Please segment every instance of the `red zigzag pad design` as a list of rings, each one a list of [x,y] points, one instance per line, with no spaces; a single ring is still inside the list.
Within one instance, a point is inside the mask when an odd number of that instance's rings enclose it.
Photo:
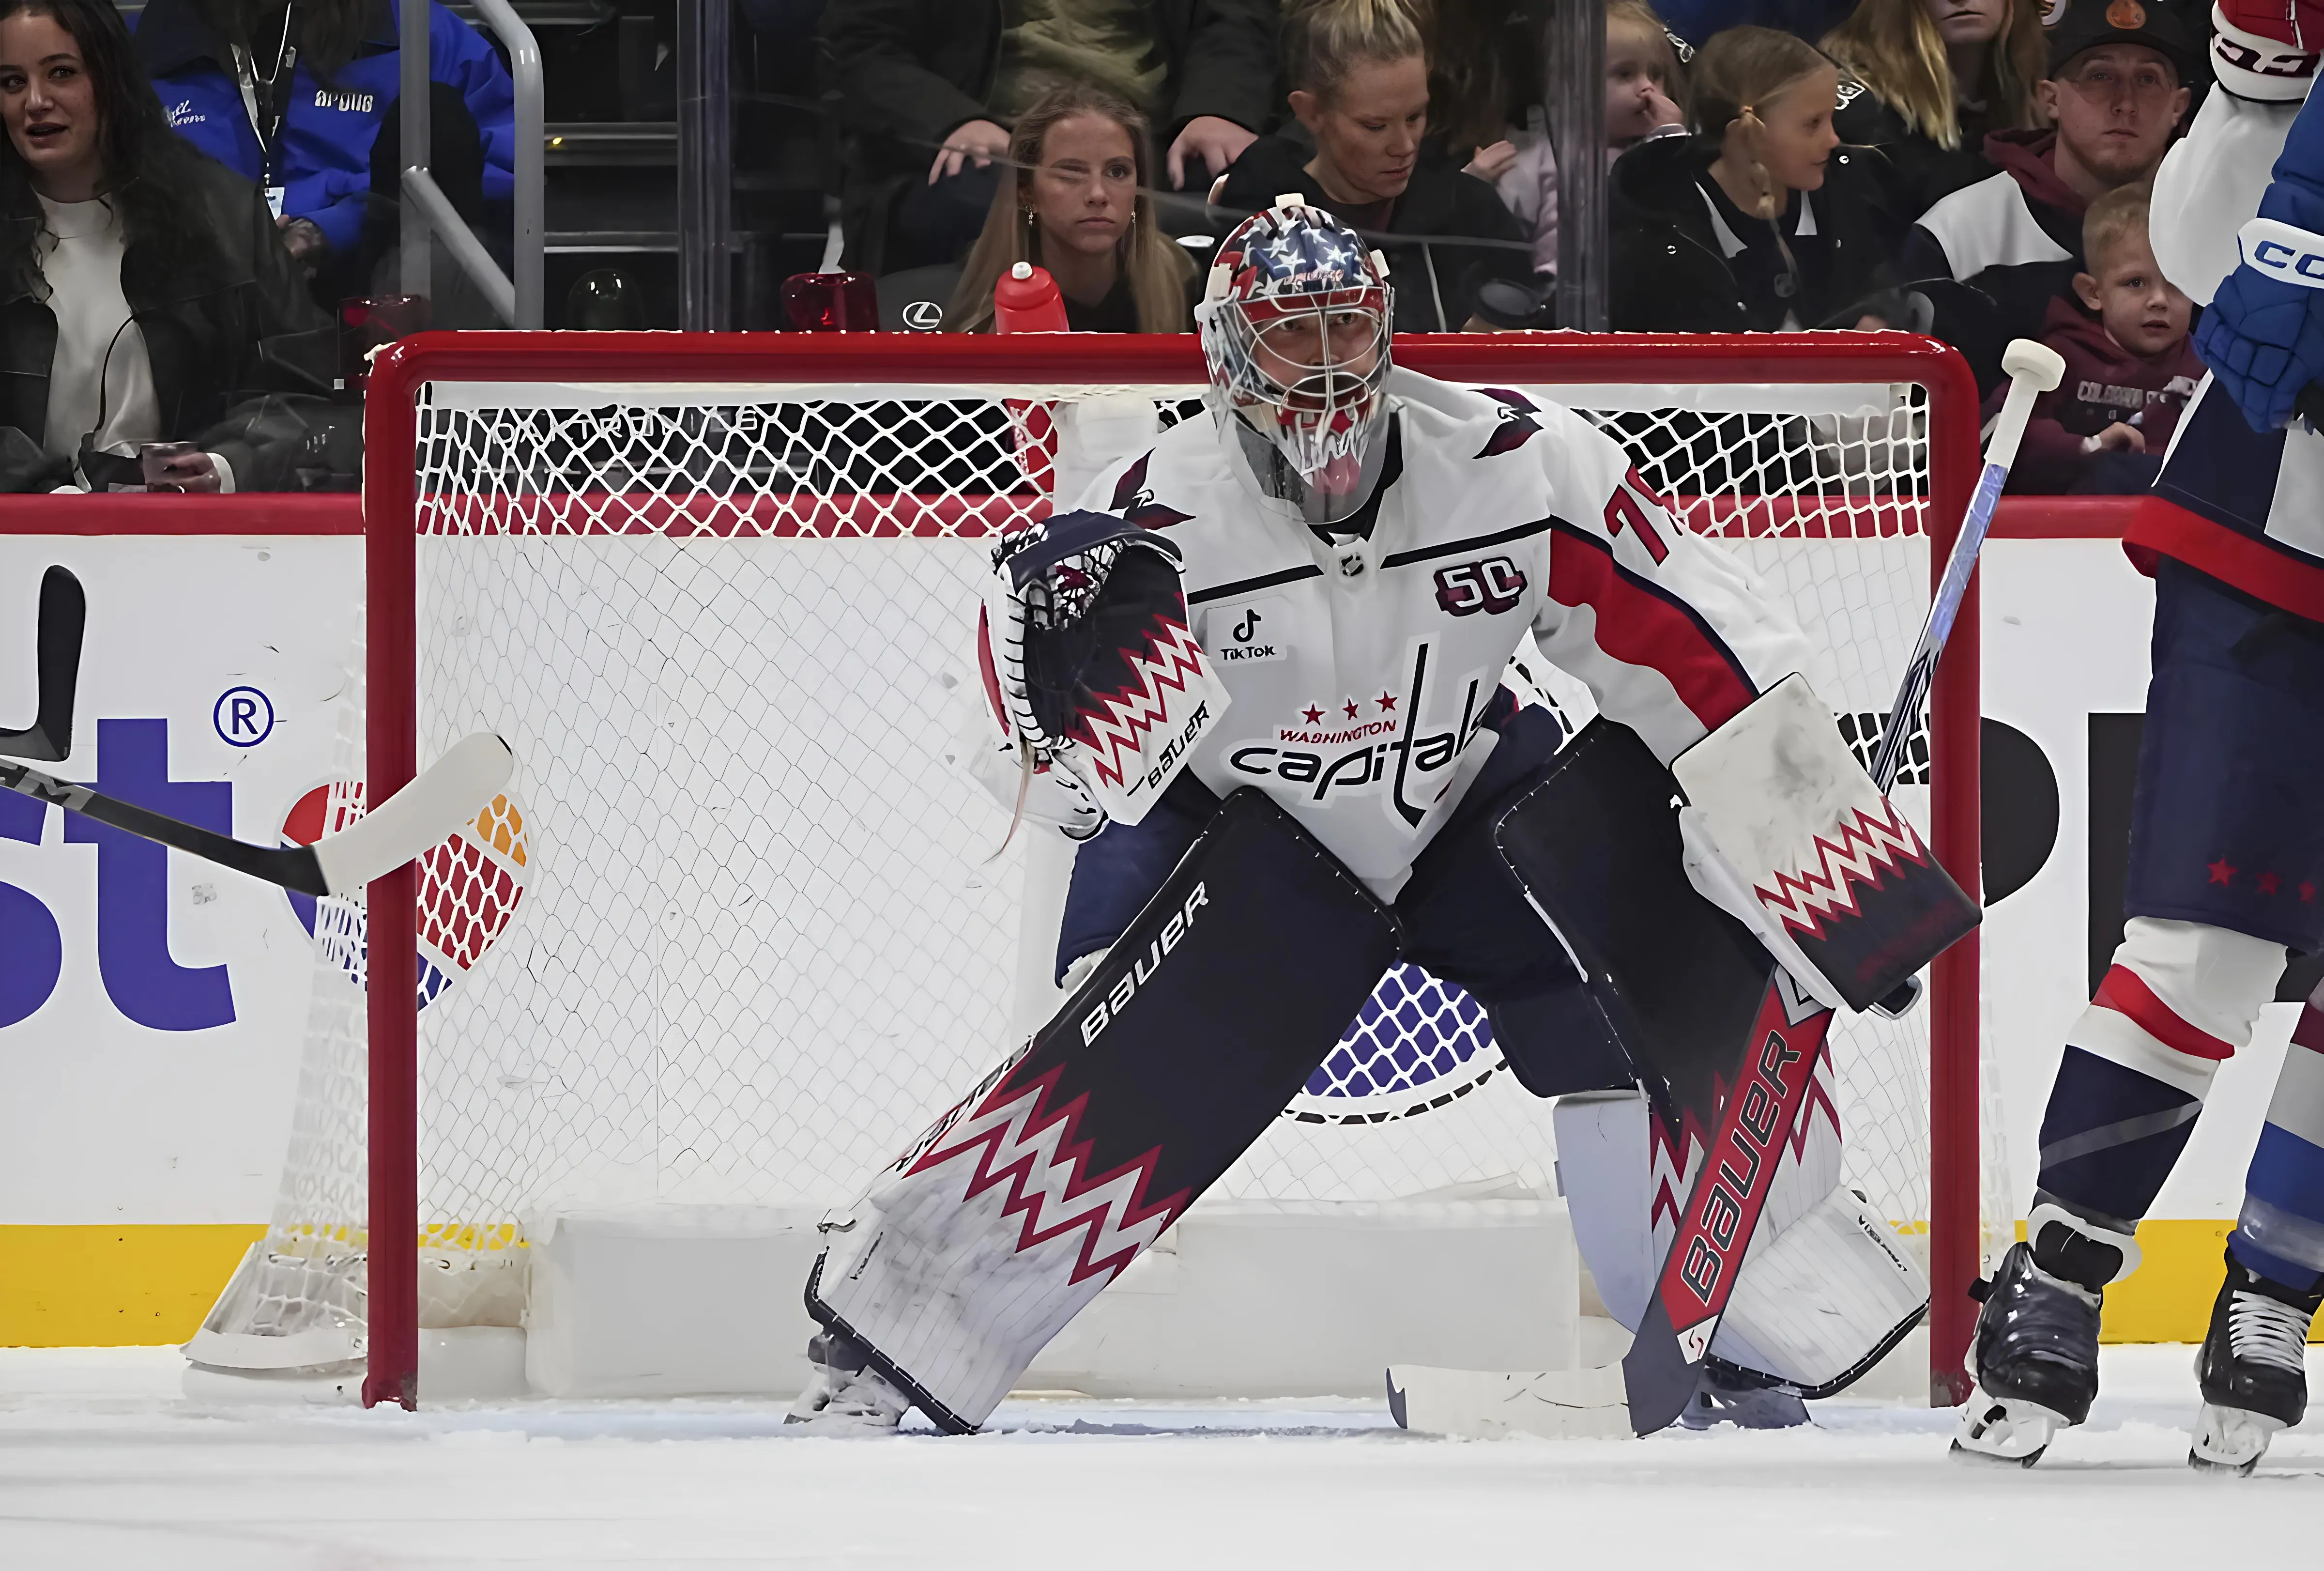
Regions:
[[[1916,832],[1893,803],[1885,803],[1886,818],[1877,818],[1858,808],[1840,824],[1838,842],[1820,835],[1812,838],[1820,864],[1796,875],[1777,872],[1775,890],[1754,886],[1763,903],[1790,929],[1814,938],[1824,938],[1824,919],[1861,916],[1855,884],[1877,891],[1887,874],[1902,875],[1907,865],[1927,866],[1931,857]]]
[[[1093,1142],[1075,1137],[1087,1101],[1086,1094],[1052,1111],[1046,1106],[1062,1072],[1062,1066],[999,1099],[989,1099],[962,1128],[912,1166],[915,1176],[976,1151],[964,1201],[1005,1182],[1010,1186],[1002,1216],[1023,1215],[1023,1224],[1016,1248],[1020,1252],[1078,1229],[1087,1230],[1070,1281],[1075,1284],[1102,1272],[1119,1274],[1172,1223],[1193,1197],[1185,1188],[1152,1203],[1146,1198],[1159,1146],[1103,1174],[1089,1177],[1084,1171]]]
[[[1674,1230],[1683,1220],[1684,1176],[1697,1168],[1709,1143],[1709,1133],[1691,1111],[1683,1112],[1677,1148],[1674,1149],[1669,1131],[1662,1119],[1650,1113],[1648,1120],[1650,1164],[1654,1189],[1649,1210],[1649,1229],[1659,1227],[1666,1220]],[[1837,1134],[1842,1129],[1828,1080],[1831,1070],[1827,1055],[1810,1079],[1801,1111],[1786,1142],[1793,1160],[1803,1163],[1812,1123],[1820,1117],[1828,1122]],[[1727,1092],[1722,1077],[1714,1077],[1714,1096],[1722,1104]]]
[[[1143,653],[1125,653],[1130,679],[1117,692],[1095,695],[1096,708],[1082,714],[1070,738],[1093,752],[1092,766],[1109,784],[1122,784],[1126,764],[1138,758],[1146,732],[1174,723],[1166,692],[1186,693],[1190,682],[1202,682],[1207,675],[1200,647],[1185,626],[1166,616],[1156,617]]]

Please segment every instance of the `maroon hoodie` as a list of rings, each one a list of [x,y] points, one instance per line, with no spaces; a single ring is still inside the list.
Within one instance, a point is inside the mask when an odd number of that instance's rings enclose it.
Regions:
[[[2146,455],[2159,459],[2204,370],[2188,336],[2152,359],[2134,355],[2113,341],[2100,322],[2064,298],[2051,301],[2041,340],[2065,358],[2066,368],[2059,388],[2038,397],[2007,485],[2009,492],[2054,494],[2071,491],[2094,457],[2082,450],[2082,440],[2116,423],[2133,424],[2144,434]],[[2006,388],[1997,390],[1987,414],[1997,408]]]
[[[2055,165],[2056,132],[2052,130],[2013,130],[1987,134],[1983,147],[1986,159],[1997,168],[2009,173],[2024,190],[2029,203],[2059,209],[2078,217],[2087,209],[2086,200],[2058,175]]]

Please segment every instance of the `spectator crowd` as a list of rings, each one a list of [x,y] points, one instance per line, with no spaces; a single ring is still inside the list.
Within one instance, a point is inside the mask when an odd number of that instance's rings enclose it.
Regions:
[[[2143,490],[2202,370],[2190,348],[2190,301],[2158,271],[2147,236],[2147,185],[2209,84],[2200,0],[1602,0],[1611,328],[1709,333],[1914,328],[1954,343],[1996,397],[2003,345],[2034,337],[2066,356],[2067,379],[2039,405],[2013,485],[2048,491]],[[1207,251],[1242,216],[1296,191],[1360,230],[1388,259],[1401,332],[1554,328],[1560,200],[1535,9],[1513,0],[743,0],[742,16],[816,52],[838,130],[832,190],[846,271],[876,278],[884,324],[991,331],[994,282],[1024,262],[1052,274],[1075,331],[1190,332]],[[360,405],[341,347],[340,303],[396,295],[401,0],[150,0],[130,18],[110,0],[1,0],[0,489],[346,489],[359,470]],[[431,170],[456,208],[503,255],[515,169],[512,79],[493,44],[434,0]]]

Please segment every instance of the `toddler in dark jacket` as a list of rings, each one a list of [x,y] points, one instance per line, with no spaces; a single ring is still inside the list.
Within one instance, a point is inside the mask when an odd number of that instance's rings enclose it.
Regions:
[[[2089,272],[2076,273],[2071,285],[2082,309],[2062,296],[2051,301],[2042,340],[2064,356],[2067,370],[2058,388],[2038,399],[2008,484],[2011,491],[2048,494],[2069,492],[2123,494],[2144,490],[2152,483],[2180,414],[2204,373],[2188,333],[2191,308],[2188,298],[2161,275],[2148,239],[2148,189],[2143,185],[2117,189],[2091,204],[2083,222],[2083,246]],[[1993,395],[1997,410],[2004,388]]]

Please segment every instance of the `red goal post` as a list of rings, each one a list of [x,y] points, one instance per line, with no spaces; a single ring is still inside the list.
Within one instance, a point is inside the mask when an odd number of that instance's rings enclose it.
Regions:
[[[392,345],[374,361],[366,402],[367,712],[368,799],[381,801],[414,776],[419,761],[419,540],[429,525],[471,504],[422,489],[420,402],[429,384],[550,384],[614,387],[815,386],[1007,387],[1031,384],[1186,388],[1204,379],[1194,337],[493,333],[427,333]],[[1964,362],[1946,346],[1911,335],[1830,333],[1713,337],[1552,334],[1399,337],[1397,363],[1438,378],[1488,386],[1653,384],[1678,388],[1885,384],[1914,389],[1921,469],[1908,494],[1676,498],[1692,527],[1717,535],[1748,534],[1754,515],[1784,514],[1794,537],[1926,536],[1932,585],[1954,539],[1978,473],[1977,389]],[[1978,937],[1973,933],[1934,964],[1928,1003],[1928,1228],[1932,1299],[1930,1347],[1932,1400],[1950,1404],[1968,1394],[1961,1362],[1975,1317],[1967,1289],[1980,1268]],[[408,865],[369,887],[369,1238],[377,1241],[420,1237],[420,1050],[415,1009],[420,873]],[[745,491],[680,502],[624,490],[560,497],[565,510],[590,514],[589,531],[701,535],[772,533],[861,539],[932,531],[978,536],[1047,510],[1043,497],[908,498],[836,493],[807,508]],[[1978,891],[1979,670],[1978,589],[1973,579],[1935,684],[1931,710],[1930,812],[1933,850],[1967,891]],[[370,1252],[367,1403],[415,1403],[419,1354],[419,1254],[403,1248]],[[1897,626],[1894,638],[1909,647],[1915,627]],[[526,521],[498,521],[512,532],[530,532]]]

